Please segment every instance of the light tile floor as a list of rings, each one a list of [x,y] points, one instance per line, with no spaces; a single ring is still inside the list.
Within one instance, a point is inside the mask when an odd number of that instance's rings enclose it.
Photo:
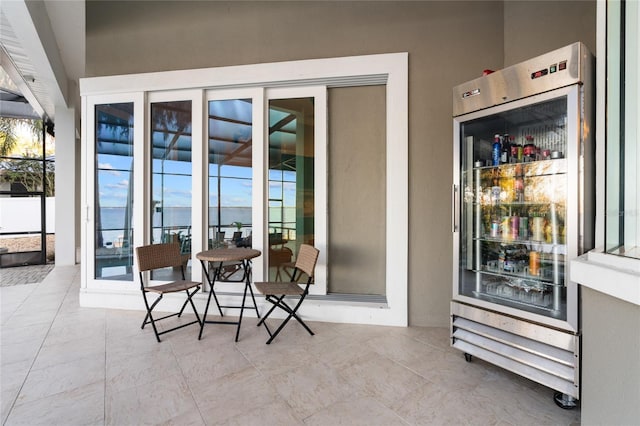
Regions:
[[[245,319],[238,344],[233,342],[235,327],[208,324],[201,341],[197,341],[197,327],[189,327],[167,335],[158,345],[150,329],[140,330],[141,312],[79,307],[79,267],[56,267],[41,283],[1,287],[1,421],[3,425],[126,425],[149,424],[204,425],[451,425],[463,424],[536,425],[571,425],[580,423],[580,410],[562,410],[553,403],[551,390],[476,359],[468,364],[461,353],[448,347],[448,329],[419,327],[402,328],[310,322],[317,335],[311,337],[298,325],[292,322],[271,345],[265,345],[266,332],[253,318]]]

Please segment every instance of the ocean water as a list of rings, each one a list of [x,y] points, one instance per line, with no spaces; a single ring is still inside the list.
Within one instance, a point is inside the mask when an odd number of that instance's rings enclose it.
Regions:
[[[191,220],[191,208],[185,207],[166,207],[161,211],[154,212],[152,219],[154,230],[154,241],[159,240],[163,222],[166,231],[185,234],[190,232]],[[99,228],[102,234],[103,245],[113,244],[122,239],[124,234],[126,211],[125,207],[104,207],[100,209]],[[223,231],[226,231],[228,238],[236,228],[230,224],[237,221],[242,223],[244,234],[250,232],[252,220],[252,207],[222,207],[220,213],[220,221]],[[295,208],[290,207],[284,209],[284,216],[285,222],[295,222]],[[210,208],[209,213],[211,226],[217,226],[217,208]],[[280,212],[274,209],[270,215],[273,221],[279,221]]]

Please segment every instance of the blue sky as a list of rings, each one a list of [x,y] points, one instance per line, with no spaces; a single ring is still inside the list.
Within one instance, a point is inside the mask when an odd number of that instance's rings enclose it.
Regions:
[[[124,207],[126,203],[130,177],[131,157],[99,154],[98,175],[100,203],[102,207]],[[176,172],[182,170],[190,174],[164,174],[164,207],[191,207],[193,193],[191,186],[190,163],[179,165],[174,164],[166,168]],[[222,191],[222,207],[251,207],[252,185],[252,179],[236,178],[223,178],[221,183]],[[284,186],[284,195],[285,203],[289,206],[295,206],[295,183],[286,182]],[[161,186],[161,175],[157,174],[154,177],[154,184],[153,199],[159,201],[162,197],[159,191]],[[210,192],[209,201],[210,205],[217,205],[218,201],[216,187]],[[271,197],[279,195],[279,183],[270,182]],[[245,172],[229,173],[235,175],[251,175]],[[211,177],[212,185],[215,181],[215,177]]]

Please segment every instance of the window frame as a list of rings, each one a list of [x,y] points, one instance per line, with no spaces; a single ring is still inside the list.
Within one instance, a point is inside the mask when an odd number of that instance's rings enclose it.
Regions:
[[[640,44],[637,26],[640,20],[640,9],[637,2],[610,0],[606,2],[606,69],[604,138],[606,146],[605,156],[606,160],[606,202],[604,238],[605,251],[610,254],[640,259],[640,198],[637,193],[640,189],[638,168],[640,167],[639,128],[637,123],[639,87],[638,80],[640,64],[638,52]]]
[[[207,238],[209,222],[208,212],[210,208],[208,204],[209,192],[208,175],[209,159],[208,143],[203,142],[209,138],[208,127],[208,105],[210,101],[241,99],[252,99],[252,184],[255,189],[252,193],[252,231],[261,230],[265,227],[265,215],[264,210],[265,197],[264,190],[258,190],[264,187],[264,177],[260,165],[264,163],[264,151],[258,148],[264,145],[263,134],[260,130],[264,127],[264,116],[263,112],[264,98],[264,90],[260,88],[241,89],[207,90],[204,95],[202,119],[203,129],[201,153],[202,157],[201,165],[202,169],[202,193],[208,195],[201,197],[202,206],[201,231],[199,235],[203,237],[199,242],[199,248],[194,247],[193,252],[204,250],[208,245]],[[264,256],[260,256],[252,260],[252,273],[254,281],[264,280]],[[221,293],[235,293],[240,291],[236,283],[216,283],[216,289]],[[252,247],[261,248],[264,242],[263,232],[252,232]]]
[[[396,235],[408,235],[408,52],[367,55],[233,66],[86,78],[80,79],[80,92],[83,102],[83,144],[93,128],[88,127],[86,104],[101,96],[118,94],[126,98],[138,94],[144,98],[151,93],[194,90],[219,90],[228,89],[301,87],[305,86],[348,87],[375,85],[384,85],[386,89],[386,255],[386,303],[359,303],[357,310],[354,304],[327,299],[307,306],[305,313],[310,319],[401,326],[408,326],[408,239],[398,245]],[[82,278],[81,305],[122,308],[139,307],[139,300],[132,295],[125,301],[121,293],[108,298],[98,291],[91,278],[83,271]],[[83,253],[86,258],[86,231],[83,230]],[[193,176],[204,176],[204,170],[197,171],[194,164]],[[141,126],[138,131],[142,133],[137,140],[143,140],[145,128]],[[197,268],[193,268],[192,279],[197,280]],[[83,173],[86,177],[88,164],[85,159]],[[146,144],[137,143],[135,147],[144,150]],[[92,209],[87,203],[82,202],[86,209]],[[91,189],[85,185],[83,192]],[[134,244],[143,244],[136,239]],[[200,105],[204,109],[204,99]],[[191,207],[196,210],[196,202]],[[148,229],[143,225],[138,229]],[[193,245],[193,251],[199,250]],[[194,183],[193,190],[198,190]]]
[[[327,101],[327,86],[314,86],[312,87],[278,88],[270,88],[265,91],[264,103],[265,123],[268,123],[269,107],[269,100],[291,98],[314,97],[314,139],[315,143],[314,162],[314,229],[315,247],[319,249],[320,253],[315,272],[314,286],[310,287],[309,294],[318,295],[326,295],[328,286],[327,260],[328,256],[328,215],[327,208],[328,204],[327,133],[327,122],[328,118]],[[268,186],[269,182],[268,154],[269,132],[268,125],[265,125],[264,150],[265,160],[264,164],[265,194],[268,198],[269,190]],[[265,212],[265,219],[268,219],[268,212]],[[269,237],[265,235],[265,239]]]
[[[151,223],[153,200],[152,186],[153,174],[152,164],[153,160],[151,134],[151,114],[152,104],[158,103],[182,101],[191,101],[192,131],[192,143],[191,147],[192,153],[191,188],[192,194],[201,193],[197,173],[201,172],[198,168],[198,158],[195,153],[200,152],[202,141],[202,128],[199,124],[203,113],[202,106],[202,90],[183,90],[169,92],[151,92],[146,94],[145,103],[144,140],[144,167],[139,169],[144,173],[145,179],[144,184],[144,198],[138,198],[145,200],[142,207],[145,224],[143,235],[144,244],[150,244],[152,239],[152,223]],[[202,213],[202,202],[201,197],[192,197],[191,210],[192,235],[200,235],[201,230],[198,226]],[[200,264],[195,258],[196,247],[192,246],[192,250],[190,262],[191,276],[186,279],[202,280]]]
[[[95,192],[96,176],[96,148],[95,127],[96,123],[95,110],[96,106],[101,105],[119,103],[133,103],[134,119],[133,140],[144,140],[144,114],[145,98],[142,92],[133,92],[124,94],[106,94],[82,100],[82,109],[84,113],[84,119],[82,123],[82,132],[85,140],[83,144],[84,150],[84,160],[81,165],[82,175],[81,202],[84,207],[82,219],[85,225],[81,227],[81,239],[84,244],[84,248],[81,252],[81,271],[82,277],[87,279],[81,281],[81,300],[82,298],[82,289],[86,289],[90,286],[98,290],[121,291],[129,291],[137,286],[132,286],[136,279],[135,272],[132,276],[132,279],[127,281],[123,280],[95,279],[95,208],[96,196]],[[135,183],[135,175],[143,170],[143,156],[144,144],[134,144],[133,149],[134,163],[132,177],[134,181],[133,185],[134,199],[140,199],[143,188]],[[134,212],[133,219],[134,238],[133,246],[142,245],[144,223],[138,219]]]
[[[607,253],[605,247],[605,233],[607,212],[606,195],[607,188],[606,169],[606,158],[607,112],[607,62],[610,58],[607,55],[608,30],[607,23],[608,4],[613,0],[606,0],[597,3],[597,51],[600,57],[597,62],[596,75],[596,218],[596,248],[571,262],[571,280],[607,295],[640,306],[640,259]],[[636,52],[640,45],[637,27],[640,22],[640,8],[636,8],[635,13],[628,16],[635,22],[627,23],[626,27],[636,28],[634,41]],[[638,144],[638,127],[635,128],[636,164],[633,168],[636,172],[640,164]],[[628,93],[627,98],[633,101],[637,112],[638,87],[636,82],[635,93]],[[640,225],[640,215],[630,215],[629,220],[633,220],[636,226]],[[640,66],[638,55],[636,55],[635,62],[636,74]],[[634,183],[638,185],[638,174]]]

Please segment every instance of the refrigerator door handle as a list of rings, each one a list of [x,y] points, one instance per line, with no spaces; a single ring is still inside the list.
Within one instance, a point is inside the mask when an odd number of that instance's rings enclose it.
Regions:
[[[452,233],[458,232],[459,228],[459,220],[458,213],[460,205],[458,204],[460,203],[458,195],[458,187],[455,183],[452,186]]]

